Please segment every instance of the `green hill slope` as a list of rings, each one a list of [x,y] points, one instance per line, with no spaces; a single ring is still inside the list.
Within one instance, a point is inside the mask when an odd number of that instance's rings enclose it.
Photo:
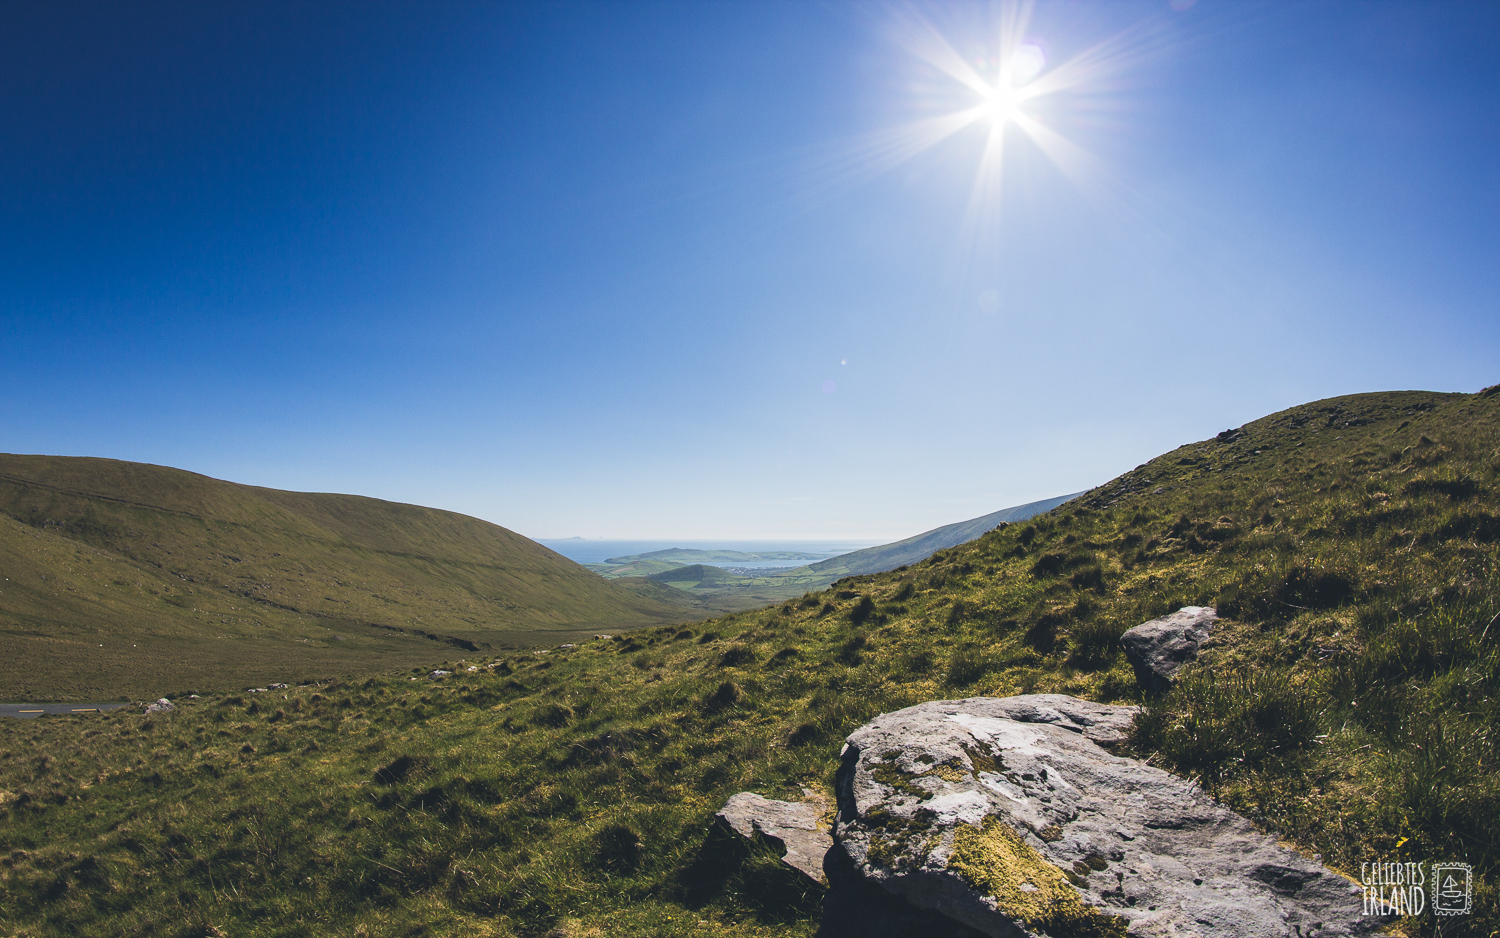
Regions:
[[[729,587],[742,578],[718,567],[704,564],[691,564],[652,574],[647,578],[657,582],[664,583],[682,589],[718,589]]]
[[[294,493],[234,484],[175,469],[102,459],[0,455],[0,554],[6,579],[0,590],[0,696],[11,698],[152,695],[183,687],[220,689],[308,674],[349,673],[427,659],[439,648],[461,652],[563,632],[593,632],[682,618],[682,612],[613,586],[540,545],[503,528],[454,513],[354,496]]]
[[[709,834],[712,813],[737,790],[795,799],[805,787],[830,792],[842,736],[876,715],[928,699],[1054,691],[1148,705],[1132,741],[1139,755],[1191,778],[1263,826],[1348,873],[1370,860],[1468,861],[1476,871],[1473,915],[1402,922],[1407,935],[1488,936],[1500,928],[1500,575],[1500,391],[1480,395],[1401,393],[1358,395],[1297,407],[1167,454],[1026,524],[1011,524],[901,571],[860,577],[773,607],[539,653],[504,655],[483,670],[432,681],[411,672],[256,696],[185,701],[178,715],[147,721],[138,713],[0,723],[0,929],[28,935],[245,934],[599,935],[813,935],[819,892],[784,875],[766,850],[728,851]],[[1143,696],[1118,646],[1123,629],[1186,604],[1217,604],[1224,617],[1211,645],[1169,695]]]
[[[584,564],[587,569],[607,579],[624,579],[645,577],[679,568],[684,564],[673,562],[643,559],[619,563]]]

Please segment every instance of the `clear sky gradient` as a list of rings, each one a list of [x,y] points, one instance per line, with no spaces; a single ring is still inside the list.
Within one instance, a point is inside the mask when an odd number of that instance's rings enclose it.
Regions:
[[[1164,451],[1293,404],[1346,393],[1409,388],[1473,392],[1500,377],[1500,3],[1062,2],[1029,6],[770,3],[6,2],[0,5],[0,451],[135,459],[275,488],[355,493],[458,510],[536,537],[894,539],[1017,504],[1090,487]]]

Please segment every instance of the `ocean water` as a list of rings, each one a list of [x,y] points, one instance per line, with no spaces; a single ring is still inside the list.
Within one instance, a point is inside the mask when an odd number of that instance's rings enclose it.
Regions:
[[[539,543],[580,564],[600,563],[608,558],[632,555],[673,548],[709,550],[714,549],[745,552],[768,551],[796,551],[817,555],[816,559],[802,561],[724,562],[715,565],[757,569],[799,566],[882,543],[869,541],[795,540],[773,541],[707,540],[685,540],[667,541],[574,539],[552,540],[538,539]]]

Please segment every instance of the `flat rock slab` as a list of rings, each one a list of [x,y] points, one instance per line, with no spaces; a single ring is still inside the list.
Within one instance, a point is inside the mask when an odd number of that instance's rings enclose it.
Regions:
[[[845,867],[865,883],[989,936],[1133,935],[1166,938],[1310,938],[1360,934],[1382,922],[1362,917],[1361,893],[1352,882],[1283,847],[1189,782],[1133,759],[1115,756],[1099,745],[1120,739],[1136,708],[1095,704],[1056,694],[930,702],[879,717],[848,737],[838,777],[838,814],[828,868]],[[877,932],[827,920],[825,934],[856,934]]]
[[[1189,606],[1169,615],[1148,621],[1125,632],[1121,638],[1121,644],[1141,686],[1154,691],[1164,691],[1170,687],[1178,670],[1185,664],[1196,659],[1217,620],[1216,608]]]
[[[811,794],[802,803],[771,800],[750,792],[743,792],[732,796],[715,817],[743,838],[753,841],[758,835],[783,845],[785,853],[781,860],[821,884],[826,882],[823,866],[825,856],[832,844],[832,837],[818,825],[826,807],[826,798]]]

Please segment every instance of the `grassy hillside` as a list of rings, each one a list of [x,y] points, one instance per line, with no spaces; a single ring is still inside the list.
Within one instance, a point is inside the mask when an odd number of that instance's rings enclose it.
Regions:
[[[294,493],[234,484],[179,470],[103,459],[0,455],[0,697],[11,699],[152,696],[182,688],[219,690],[310,675],[356,673],[409,665],[454,648],[467,650],[672,621],[684,613],[604,582],[561,556],[504,528],[450,512],[353,496]]]
[[[1443,921],[1442,935],[1494,935],[1500,927],[1500,650],[1500,396],[1406,392],[1352,396],[1298,407],[1168,454],[1029,523],[1008,525],[903,570],[857,578],[770,608],[496,660],[436,682],[416,673],[185,702],[178,715],[148,720],[137,713],[0,723],[0,930],[19,935],[812,935],[819,898],[761,852],[718,843],[707,831],[712,812],[737,790],[794,798],[806,787],[829,791],[842,736],[879,713],[933,698],[1057,691],[1108,701],[1144,700],[1118,647],[1124,628],[1187,604],[1217,604],[1225,619],[1206,653],[1171,694],[1149,703],[1132,744],[1154,763],[1191,777],[1268,829],[1345,871],[1369,860],[1469,861],[1478,873],[1473,915]],[[1432,918],[1401,923],[1409,934],[1438,934]]]

